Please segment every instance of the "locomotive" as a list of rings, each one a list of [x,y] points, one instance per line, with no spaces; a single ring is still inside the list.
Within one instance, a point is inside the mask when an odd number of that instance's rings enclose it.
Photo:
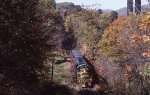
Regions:
[[[86,61],[80,52],[76,50],[71,50],[71,54],[70,54],[72,58],[72,60],[76,70],[77,82],[79,85],[79,86],[84,87],[91,87],[92,85],[92,67],[88,65]]]

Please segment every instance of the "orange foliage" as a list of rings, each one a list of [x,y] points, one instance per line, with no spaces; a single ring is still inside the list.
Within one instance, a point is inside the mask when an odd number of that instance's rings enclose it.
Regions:
[[[122,62],[124,58],[126,60],[132,56],[128,55],[126,55],[131,53],[136,54],[137,52],[142,54],[147,48],[148,50],[149,44],[148,42],[150,41],[149,30],[141,30],[139,26],[142,23],[140,22],[143,17],[144,16],[138,16],[130,15],[132,16],[120,17],[111,24],[109,28],[104,31],[104,33],[102,37],[102,39],[98,45],[99,48],[100,46],[100,53],[106,54],[106,56],[110,56],[112,60],[112,58],[116,60],[117,56]],[[138,49],[141,48],[141,50]]]
[[[146,56],[150,58],[150,50],[149,50],[145,52],[141,55]]]
[[[123,26],[128,24],[129,20],[130,20],[129,17],[121,16],[123,17],[118,17],[118,19],[114,21],[111,25],[111,27],[110,27],[105,31],[109,32],[113,32],[114,29],[118,31],[120,31],[121,27],[123,27]]]
[[[126,89],[130,89],[128,88],[132,86],[137,86],[129,83],[137,81],[139,81],[136,83],[140,83],[140,74],[137,78],[136,76],[136,72],[140,72],[141,68],[143,68],[145,63],[150,57],[150,49],[149,51],[150,43],[150,28],[149,19],[145,19],[148,21],[144,22],[146,23],[142,22],[144,16],[142,15],[138,16],[132,15],[129,16],[124,17],[120,17],[111,24],[110,27],[105,30],[103,36],[102,34],[102,38],[98,44],[99,50],[99,55],[104,56],[109,60],[110,58],[112,62],[113,61],[114,65],[118,64],[117,65],[120,69],[120,67],[124,69],[123,70],[121,73],[121,76],[117,76],[118,79],[120,79],[119,81],[125,80],[124,82],[125,82]],[[147,27],[145,28],[141,28],[141,24],[144,23],[143,25]],[[116,87],[120,85],[120,84],[115,84],[114,83],[114,87]],[[108,62],[104,61],[105,64],[111,64],[111,62],[107,63]],[[104,75],[107,76],[105,72],[104,71]],[[111,81],[113,80],[109,79],[107,80]],[[115,80],[115,83],[119,82],[118,81],[116,82]],[[121,84],[122,86],[124,83]],[[110,68],[113,69],[113,68],[114,67]],[[133,89],[132,89],[133,91],[135,90]],[[147,57],[142,57],[145,56]],[[110,71],[112,70],[107,70]],[[140,94],[135,94],[138,95]]]
[[[143,13],[144,17],[143,16],[142,20],[139,26],[140,26],[140,29],[145,29],[150,26],[150,12],[145,12]]]
[[[134,42],[145,42],[143,43],[150,41],[150,36],[145,35],[141,36],[134,35],[131,37],[133,43]]]

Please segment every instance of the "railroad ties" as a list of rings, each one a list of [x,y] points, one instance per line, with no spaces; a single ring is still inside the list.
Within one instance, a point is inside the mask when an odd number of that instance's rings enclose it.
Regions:
[[[76,81],[77,78],[76,77],[76,69],[73,63],[73,59],[70,53],[71,49],[72,51],[72,46],[71,48],[70,43],[68,39],[67,38],[67,37],[64,38],[65,40],[63,44],[65,48],[66,52],[66,53],[70,59],[71,63],[71,66],[70,71],[71,77],[73,82],[76,83],[77,79]]]

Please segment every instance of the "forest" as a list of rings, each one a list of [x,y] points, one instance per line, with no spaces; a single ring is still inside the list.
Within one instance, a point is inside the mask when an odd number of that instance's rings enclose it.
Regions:
[[[150,9],[147,9],[139,14],[133,13],[129,13],[128,16],[119,16],[116,10],[109,13],[103,12],[102,8],[97,10],[91,9],[87,9],[83,8],[79,5],[67,2],[61,3],[56,3],[55,0],[1,0],[0,3],[0,95],[77,95],[78,90],[75,86],[70,75],[71,67],[70,60],[67,55],[64,48],[62,43],[66,34],[71,38],[71,47],[74,49],[79,50],[88,62],[93,66],[98,78],[105,80],[105,81],[99,80],[96,89],[96,91],[100,93],[99,95],[150,95],[150,33]]]

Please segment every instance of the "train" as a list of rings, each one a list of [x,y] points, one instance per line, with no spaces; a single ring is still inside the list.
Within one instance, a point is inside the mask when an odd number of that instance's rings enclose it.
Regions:
[[[74,66],[76,70],[77,81],[78,85],[82,87],[82,88],[91,87],[92,85],[93,80],[92,82],[93,78],[92,80],[92,67],[89,65],[88,64],[82,54],[77,50],[71,50],[71,54],[70,54],[72,58],[71,58],[73,62]]]

